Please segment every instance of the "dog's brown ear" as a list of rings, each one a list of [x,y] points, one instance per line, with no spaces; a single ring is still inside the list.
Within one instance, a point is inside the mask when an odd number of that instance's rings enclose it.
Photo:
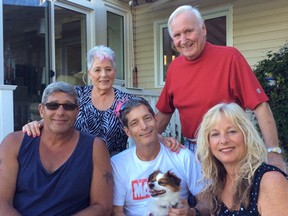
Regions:
[[[168,177],[174,185],[179,186],[180,186],[181,179],[172,172],[170,171],[168,171],[167,174]]]
[[[148,182],[151,182],[153,178],[154,179],[158,174],[159,173],[161,172],[159,168],[158,170],[157,170],[150,174],[148,178]]]

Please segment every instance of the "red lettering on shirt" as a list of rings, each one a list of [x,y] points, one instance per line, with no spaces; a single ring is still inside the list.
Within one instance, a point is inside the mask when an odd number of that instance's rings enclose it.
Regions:
[[[141,179],[137,180],[132,180],[131,185],[132,183],[132,195],[133,200],[138,200],[145,199],[150,197],[150,194],[148,184],[148,179]]]

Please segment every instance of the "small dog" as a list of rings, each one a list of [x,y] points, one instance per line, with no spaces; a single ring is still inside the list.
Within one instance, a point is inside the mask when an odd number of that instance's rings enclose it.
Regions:
[[[180,201],[180,185],[181,179],[173,173],[169,171],[163,174],[159,169],[149,175],[148,182],[151,198],[149,201],[148,206],[147,213],[146,211],[145,216],[167,216],[170,208],[172,207],[175,208],[183,207]]]

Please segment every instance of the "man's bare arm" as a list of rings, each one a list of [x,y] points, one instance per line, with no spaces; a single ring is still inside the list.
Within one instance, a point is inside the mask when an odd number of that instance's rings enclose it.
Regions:
[[[90,206],[74,215],[81,216],[90,216],[94,215],[105,216],[105,215],[110,216],[112,211],[113,186],[113,181],[110,162],[110,156],[105,143],[102,139],[96,137],[94,141],[93,152],[93,167],[94,165],[93,173],[93,177],[91,186],[90,197]]]
[[[169,123],[172,116],[172,114],[166,114],[161,112],[157,112],[159,113],[156,113],[157,125],[158,123],[157,127],[158,125],[158,133],[160,134],[164,132],[166,128]]]
[[[278,147],[279,145],[278,135],[277,130],[276,124],[271,110],[269,104],[266,102],[259,104],[254,111],[255,114],[260,128],[264,139],[264,141],[267,147]],[[268,153],[268,159],[269,163],[278,167],[286,172],[287,172],[286,167],[286,165],[283,159],[282,155],[276,153],[270,152],[272,153]]]
[[[20,130],[19,132],[15,132],[10,134],[5,137],[0,145],[0,180],[1,178],[0,185],[0,215],[19,216],[19,212],[13,207],[13,200],[16,187],[17,178],[18,172],[18,160],[17,160],[19,148],[20,148],[20,144],[23,138],[23,134]]]
[[[123,206],[115,206],[114,204],[112,212],[112,216],[125,216],[123,209]]]

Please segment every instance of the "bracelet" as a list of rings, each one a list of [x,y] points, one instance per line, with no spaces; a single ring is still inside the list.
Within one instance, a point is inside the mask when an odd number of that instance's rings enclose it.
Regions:
[[[201,214],[199,210],[195,207],[194,208],[196,213],[195,216],[201,216]]]

